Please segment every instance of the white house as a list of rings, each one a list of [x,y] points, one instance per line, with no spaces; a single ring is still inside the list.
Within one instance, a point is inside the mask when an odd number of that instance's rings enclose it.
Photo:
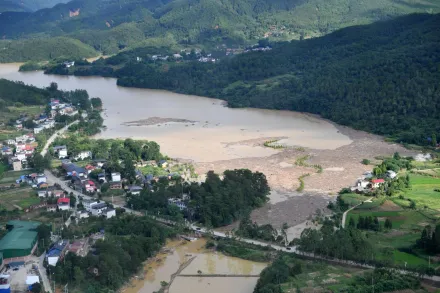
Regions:
[[[113,182],[117,182],[121,181],[121,174],[118,172],[113,172],[115,173],[111,173],[111,177]]]
[[[180,210],[185,210],[187,207],[185,203],[182,199],[176,198],[169,198],[168,200],[168,204],[172,205],[176,205]]]
[[[12,163],[13,169],[14,171],[18,171],[22,170],[22,162],[19,160],[13,160]]]
[[[58,204],[59,211],[60,210],[70,210],[70,205],[68,204]]]
[[[19,152],[21,153],[16,153],[15,156],[18,160],[22,161],[26,159],[26,154],[23,152]]]
[[[55,204],[51,204],[53,205],[48,205],[46,206],[47,210],[47,212],[55,212],[57,209],[57,205]]]
[[[5,144],[8,145],[15,145],[16,143],[16,141],[12,139],[9,139],[5,141]]]
[[[377,188],[386,181],[383,179],[373,179],[375,180],[371,180],[372,189],[373,188]]]
[[[391,170],[388,170],[386,173],[387,177],[391,179],[393,179],[397,177],[397,173]]]
[[[113,217],[116,216],[116,210],[111,208],[108,208],[102,211],[102,215],[106,217],[108,219]]]
[[[98,204],[98,201],[96,200],[83,200],[82,203],[83,205],[86,210],[86,211],[91,212],[92,208],[92,206]]]
[[[35,134],[37,134],[44,130],[45,128],[42,126],[36,126],[33,130]]]
[[[81,152],[73,158],[76,160],[83,160],[87,158],[91,158],[92,156],[92,152],[90,151],[81,151]]]
[[[142,191],[142,187],[134,185],[130,185],[132,186],[129,186],[127,192],[132,194],[133,195],[140,195],[141,191]]]
[[[91,207],[91,212],[93,216],[100,216],[103,212],[103,211],[107,209],[107,204],[105,203],[97,203]]]
[[[68,157],[67,148],[63,148],[65,149],[60,149],[58,152],[58,158],[63,159],[63,158],[67,158]]]
[[[373,176],[372,172],[368,171],[369,172],[365,172],[362,177],[365,179],[371,179]]]
[[[42,189],[37,191],[38,195],[38,197],[46,197],[46,193],[47,195],[46,190],[47,189]]]
[[[37,184],[42,183],[46,183],[47,179],[45,175],[38,175],[36,178],[36,182]]]
[[[84,218],[88,218],[89,217],[89,213],[86,211],[78,211],[77,213],[77,217],[80,219]]]
[[[357,184],[356,186],[359,187],[363,188],[367,188],[370,182],[366,180],[360,179],[358,179]]]

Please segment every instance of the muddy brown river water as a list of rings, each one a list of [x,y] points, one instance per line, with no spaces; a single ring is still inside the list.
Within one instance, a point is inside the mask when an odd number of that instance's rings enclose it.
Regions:
[[[271,148],[237,143],[242,141],[275,137],[283,137],[283,144],[320,149],[333,149],[352,143],[348,137],[340,133],[330,122],[297,112],[256,109],[233,109],[225,107],[223,101],[219,100],[155,90],[118,87],[115,78],[44,75],[42,71],[28,72],[18,72],[19,64],[0,64],[0,78],[20,81],[40,87],[48,86],[52,82],[58,83],[60,89],[68,90],[83,89],[87,90],[91,97],[100,97],[103,101],[105,111],[103,115],[107,129],[97,136],[104,138],[133,138],[155,140],[160,144],[164,153],[175,158],[191,159],[197,162],[205,162],[252,157],[264,157],[280,152]],[[163,118],[157,120],[168,121],[151,125],[131,126],[130,122],[148,119],[153,117]],[[177,121],[190,121],[188,122],[173,122],[173,118]]]
[[[144,264],[144,273],[140,274],[137,279],[133,279],[130,284],[122,291],[125,293],[151,293],[160,289],[161,285],[161,281],[171,282],[171,275],[176,273],[184,265],[185,267],[173,280],[169,289],[169,293],[203,293],[207,292],[216,293],[224,292],[233,293],[252,293],[258,278],[259,277],[238,277],[245,275],[257,275],[266,267],[266,263],[253,262],[231,257],[218,253],[207,251],[203,248],[206,242],[203,238],[193,242],[171,241],[165,247],[166,253],[162,253]],[[216,274],[235,275],[230,277],[209,277]],[[197,276],[184,276],[186,275],[199,275]]]

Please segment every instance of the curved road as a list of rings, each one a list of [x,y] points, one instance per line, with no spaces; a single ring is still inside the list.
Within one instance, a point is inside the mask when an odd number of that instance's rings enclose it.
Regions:
[[[78,120],[75,121],[67,125],[54,133],[47,141],[45,145],[40,153],[43,157],[46,155],[49,147],[57,137],[67,131],[67,130],[70,126],[75,124],[79,122]]]
[[[349,212],[359,206],[366,202],[371,202],[372,198],[370,198],[360,203],[359,204],[354,206],[343,213],[342,221],[341,226],[342,228],[346,228],[345,227],[346,218],[348,213]]]

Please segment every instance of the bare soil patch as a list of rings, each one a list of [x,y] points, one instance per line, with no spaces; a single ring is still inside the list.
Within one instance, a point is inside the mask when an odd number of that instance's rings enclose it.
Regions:
[[[383,211],[401,211],[402,209],[402,208],[393,202],[388,200],[387,200],[380,206],[379,206],[374,210]]]
[[[391,230],[391,231],[385,234],[385,236],[390,238],[393,237],[402,236],[406,234],[407,234],[407,232],[400,230]]]

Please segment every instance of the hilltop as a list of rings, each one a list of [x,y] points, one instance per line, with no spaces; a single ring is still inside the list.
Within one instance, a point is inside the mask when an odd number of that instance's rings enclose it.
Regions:
[[[415,12],[440,12],[440,3],[434,0],[405,0],[401,1],[387,0],[373,0],[361,3],[356,0],[278,0],[274,1],[264,0],[219,0],[126,0],[122,1],[112,0],[75,0],[65,4],[61,4],[49,9],[43,9],[33,13],[25,12],[5,12],[0,15],[0,34],[7,40],[45,38],[63,36],[78,40],[104,54],[113,54],[125,49],[149,46],[191,46],[214,47],[220,44],[235,45],[235,46],[253,43],[262,38],[269,38],[274,41],[280,41],[310,38],[325,35],[341,28],[349,26],[369,23]],[[18,55],[14,61],[39,60],[41,54],[24,59]],[[24,48],[30,51],[32,41]]]

